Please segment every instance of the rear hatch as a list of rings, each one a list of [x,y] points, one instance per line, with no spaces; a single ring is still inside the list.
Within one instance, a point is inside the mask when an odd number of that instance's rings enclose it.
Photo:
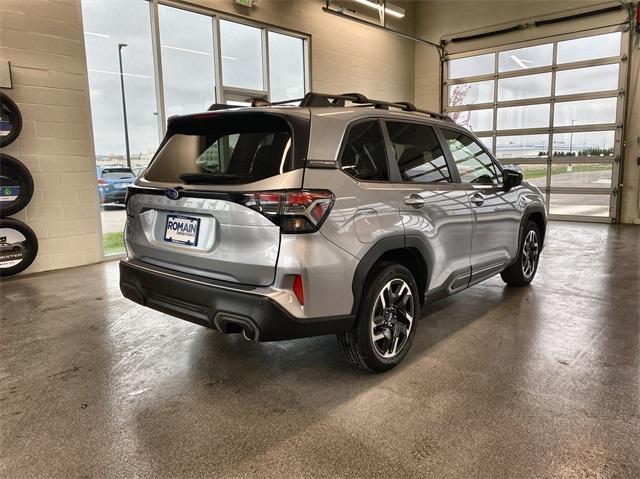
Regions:
[[[225,281],[260,286],[270,285],[274,280],[280,244],[281,226],[274,216],[279,206],[271,200],[280,198],[281,192],[302,188],[303,168],[308,145],[309,125],[308,115],[241,110],[237,111],[213,112],[175,118],[169,122],[167,135],[147,170],[128,191],[126,241],[130,255],[149,263],[175,270]]]
[[[120,190],[124,191],[126,187],[134,181],[135,177],[131,169],[123,167],[107,167],[102,169],[100,177],[98,180],[99,184],[107,190],[111,190],[115,191]]]

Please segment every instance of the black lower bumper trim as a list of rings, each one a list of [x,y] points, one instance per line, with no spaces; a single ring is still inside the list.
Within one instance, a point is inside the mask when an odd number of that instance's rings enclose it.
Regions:
[[[292,316],[274,301],[267,297],[246,291],[224,288],[207,281],[198,281],[192,276],[174,272],[169,273],[162,269],[134,259],[120,261],[120,289],[125,297],[137,303],[179,318],[204,326],[214,328],[226,333],[243,331],[248,338],[260,341],[270,341],[308,337],[347,331],[353,327],[355,319],[352,315],[300,319]]]

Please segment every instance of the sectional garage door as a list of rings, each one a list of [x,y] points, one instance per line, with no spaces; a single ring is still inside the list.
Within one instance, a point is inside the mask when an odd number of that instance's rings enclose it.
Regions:
[[[550,218],[609,222],[615,219],[621,149],[628,37],[622,26],[489,49],[449,55],[445,64],[443,92],[443,109],[458,123],[474,131],[504,164],[518,164],[522,169],[526,179],[539,187],[546,195]]]

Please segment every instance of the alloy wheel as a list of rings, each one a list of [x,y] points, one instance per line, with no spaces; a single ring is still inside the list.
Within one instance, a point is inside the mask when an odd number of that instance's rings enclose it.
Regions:
[[[409,285],[403,279],[397,278],[388,282],[379,293],[373,311],[371,321],[371,337],[374,349],[380,356],[386,359],[393,358],[401,352],[408,340],[411,333],[414,319],[414,299]]]
[[[538,259],[539,249],[538,238],[536,233],[534,230],[530,230],[525,238],[522,249],[522,272],[525,278],[529,279],[535,272]]]

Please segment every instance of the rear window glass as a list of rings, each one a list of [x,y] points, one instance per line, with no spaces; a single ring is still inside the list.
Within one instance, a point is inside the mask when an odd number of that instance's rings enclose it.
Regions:
[[[151,181],[193,184],[241,184],[262,180],[303,166],[308,132],[308,121],[294,119],[295,125],[276,115],[252,113],[224,113],[205,117],[184,117],[175,120],[169,127],[168,138],[145,173],[145,178]]]
[[[107,179],[128,179],[134,176],[131,170],[127,169],[105,169],[102,173],[102,178]]]

